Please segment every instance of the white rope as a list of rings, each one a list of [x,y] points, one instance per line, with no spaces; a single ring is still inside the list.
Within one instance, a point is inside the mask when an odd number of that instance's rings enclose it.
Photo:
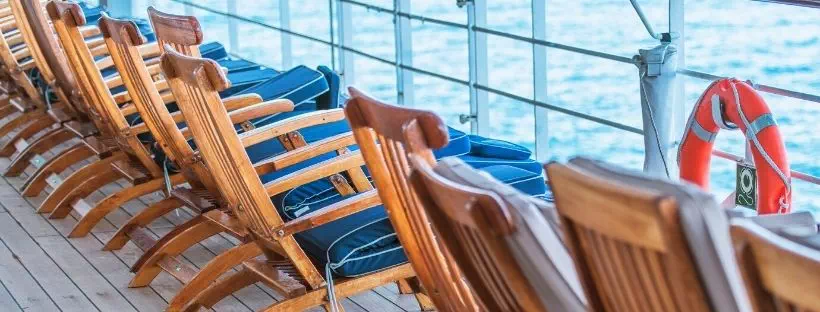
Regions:
[[[785,213],[789,208],[789,203],[786,202],[786,198],[791,192],[791,185],[789,180],[764,149],[762,145],[757,138],[756,134],[751,135],[746,135],[760,153],[769,166],[773,169],[784,184],[786,188],[785,196],[782,196],[779,200],[780,207],[778,213]],[[741,120],[748,131],[750,131],[751,125],[742,110],[742,108],[735,82],[730,82],[735,99],[735,103]]]

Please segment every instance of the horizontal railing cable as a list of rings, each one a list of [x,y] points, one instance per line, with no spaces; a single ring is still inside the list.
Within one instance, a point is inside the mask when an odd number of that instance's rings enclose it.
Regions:
[[[392,66],[397,66],[396,62],[346,46],[291,30],[265,23],[261,21],[218,10],[186,0],[172,0],[172,1],[222,16],[235,19],[311,41],[321,43],[341,50],[350,52],[362,57]],[[643,135],[643,131],[639,128],[612,121],[559,106],[521,96],[480,84],[476,84],[475,88],[511,99],[565,114],[636,134]],[[533,38],[504,32],[485,27],[473,26],[474,31],[505,38],[529,43],[628,64],[635,64],[635,60],[631,58]],[[395,12],[394,10],[353,0],[338,0],[338,1],[361,7],[372,11],[399,16],[413,20],[466,30],[471,28],[467,25],[404,12]],[[813,102],[820,103],[820,96],[782,88],[761,84],[752,83],[753,87],[759,91],[768,93]],[[403,69],[430,76],[465,86],[469,86],[471,82],[464,80],[403,64],[397,64]],[[705,80],[717,80],[725,77],[689,69],[680,69],[676,72],[682,75]],[[792,177],[814,184],[820,185],[820,178],[802,172],[792,171]],[[714,150],[713,155],[725,159],[739,161],[742,157],[718,150]]]

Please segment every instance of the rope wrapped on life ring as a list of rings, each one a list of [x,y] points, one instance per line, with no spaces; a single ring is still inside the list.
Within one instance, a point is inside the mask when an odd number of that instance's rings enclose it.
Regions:
[[[681,179],[695,184],[708,191],[709,185],[710,161],[716,135],[720,129],[740,129],[750,143],[754,164],[757,169],[758,193],[758,214],[787,213],[791,210],[791,176],[784,143],[772,113],[761,96],[747,83],[731,78],[715,80],[701,96],[690,115],[678,153],[678,159]]]

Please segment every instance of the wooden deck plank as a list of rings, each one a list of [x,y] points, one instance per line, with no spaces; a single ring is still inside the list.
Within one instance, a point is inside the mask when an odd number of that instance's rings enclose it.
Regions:
[[[67,242],[65,238],[58,236],[43,237],[35,239],[41,246],[76,285],[92,302],[99,309],[103,311],[116,311],[123,312],[136,310],[96,269]]]
[[[15,306],[32,311],[50,311],[57,310],[57,306],[34,278],[19,261],[20,261],[12,251],[7,248],[4,242],[0,242],[0,281],[2,281],[4,288],[15,300]]]
[[[24,266],[63,311],[94,311],[98,310],[88,298],[78,288],[73,282],[54,262],[40,247],[16,222],[9,214],[1,214],[0,219],[0,237],[12,253],[17,255]]]
[[[6,288],[1,279],[0,281],[0,306],[6,311],[13,312],[18,311],[22,311],[22,309],[17,303]]]

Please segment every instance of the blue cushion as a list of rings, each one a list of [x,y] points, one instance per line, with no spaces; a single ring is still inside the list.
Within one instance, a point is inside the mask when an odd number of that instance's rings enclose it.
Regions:
[[[389,220],[383,206],[377,206],[332,222],[316,228],[296,234],[295,237],[305,251],[322,265],[330,264],[330,268],[336,275],[349,277],[373,272],[401,264],[407,261],[406,257]],[[340,195],[326,179],[304,185],[285,193],[286,195],[272,198],[274,205],[285,220],[291,220],[311,211],[321,209],[346,198]],[[510,166],[494,165],[482,169],[501,181],[508,184],[525,193],[536,196],[542,196],[547,191],[543,175]]]
[[[243,93],[248,89],[255,86],[276,76],[278,72],[272,69],[264,68],[248,69],[245,67],[240,67],[235,71],[230,67],[226,66],[229,71],[227,77],[231,82],[231,87],[219,93],[222,98],[229,97],[236,94]],[[232,63],[224,64],[227,62],[221,61],[218,62],[223,66],[227,65],[242,66],[242,64],[236,63]]]
[[[327,82],[321,73],[305,66],[300,65],[245,90],[244,93],[257,93],[264,99],[268,100],[285,98],[290,100],[298,107],[300,104],[308,102],[328,91],[329,87]],[[266,123],[267,117],[261,117],[251,121],[256,127]]]
[[[221,43],[217,42],[211,42],[205,43],[199,46],[201,57],[216,60],[220,60],[224,59],[228,57],[227,51]]]
[[[342,107],[343,104],[341,94],[341,80],[338,74],[331,69],[325,66],[318,66],[317,70],[322,73],[329,86],[329,91],[316,98],[316,109],[330,109]]]
[[[452,156],[459,156],[467,154],[470,152],[470,141],[468,135],[461,131],[460,131],[448,126],[449,140],[448,144],[443,147],[439,149],[434,151],[434,154],[437,159],[440,158]]]
[[[522,146],[510,142],[487,138],[475,135],[469,135],[470,145],[471,145],[470,154],[473,155],[494,158],[498,158],[516,160],[524,160],[529,159],[532,154],[530,150]]]
[[[515,160],[496,158],[485,157],[469,154],[458,157],[473,167],[479,169],[490,166],[497,165],[506,165],[528,171],[533,173],[540,174],[543,170],[542,165],[538,162],[531,159],[519,160]]]

